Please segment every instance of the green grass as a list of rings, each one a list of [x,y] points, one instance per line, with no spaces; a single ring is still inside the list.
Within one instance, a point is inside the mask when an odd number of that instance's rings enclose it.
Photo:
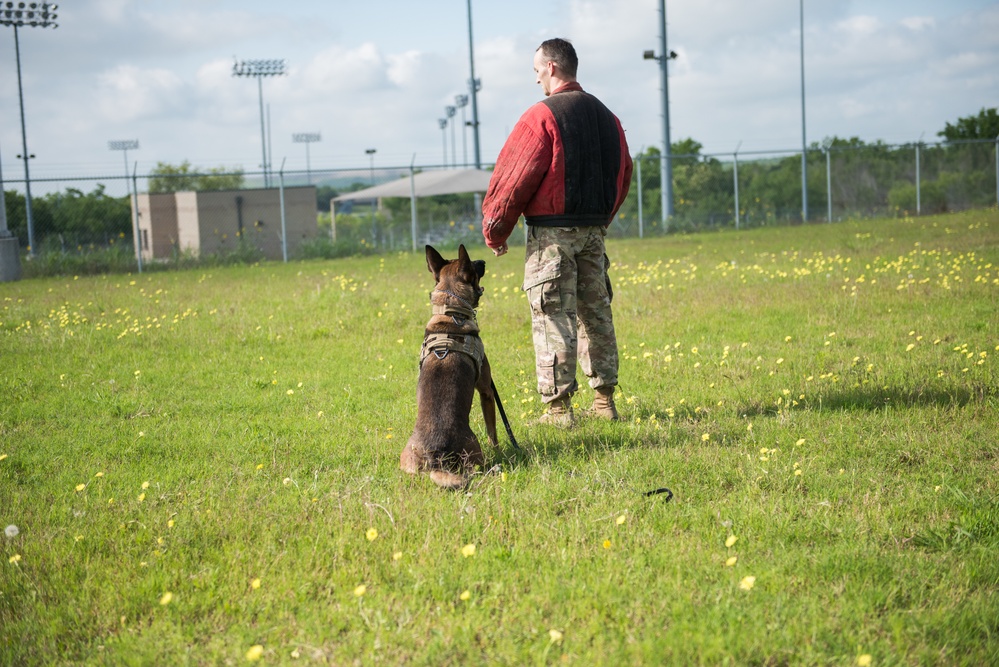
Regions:
[[[587,421],[570,433],[529,424],[539,414],[520,252],[488,260],[479,318],[497,386],[524,452],[485,447],[490,474],[477,477],[468,493],[442,493],[427,479],[398,472],[398,455],[414,424],[418,353],[433,283],[421,255],[407,254],[132,275],[27,280],[0,286],[0,527],[15,523],[20,534],[0,540],[0,664],[240,664],[257,644],[265,664],[858,664],[992,664],[999,661],[999,211],[610,242],[621,358],[620,424]],[[476,404],[472,426],[486,439]],[[588,388],[576,396],[582,408],[593,398]],[[644,496],[665,485],[676,495]]]

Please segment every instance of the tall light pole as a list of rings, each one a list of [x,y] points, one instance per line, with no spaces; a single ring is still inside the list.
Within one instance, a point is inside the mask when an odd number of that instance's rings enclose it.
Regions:
[[[803,4],[803,0],[799,0],[800,20],[800,55],[801,77],[801,101],[802,123],[802,150],[801,167],[802,189],[802,221],[807,223],[808,217],[807,186],[807,169],[806,154],[807,150],[806,133],[805,88],[804,43]]]
[[[455,123],[454,119],[457,112],[456,106],[449,105],[445,107],[445,114],[450,123],[452,138],[451,136],[452,158],[452,167],[456,166],[457,163],[456,158],[456,146]]]
[[[246,60],[234,62],[232,75],[236,77],[255,77],[258,82],[258,92],[260,112],[262,155],[262,165],[265,187],[269,187],[268,162],[267,147],[262,89],[262,78],[270,76],[280,76],[286,74],[286,65],[284,59],[274,59],[270,60]]]
[[[14,33],[22,138],[22,155],[25,175],[26,205],[26,217],[29,251],[32,255],[36,254],[33,224],[32,201],[30,186],[29,159],[33,156],[28,152],[27,145],[18,31],[18,27],[58,27],[56,21],[58,5],[42,2],[7,2],[0,4],[0,25],[13,27]]]
[[[663,136],[663,149],[661,155],[661,196],[664,231],[668,231],[669,219],[673,216],[672,175],[669,111],[668,76],[668,61],[677,58],[676,52],[667,50],[667,29],[665,0],[660,0],[661,27],[660,40],[660,55],[656,56],[653,50],[644,51],[643,58],[649,60],[655,60],[659,63],[660,69],[662,100]]]
[[[134,198],[129,182],[129,173],[128,150],[137,150],[139,147],[139,140],[110,140],[108,144],[110,151],[123,151],[125,169],[126,187],[129,194],[132,223],[133,243],[136,254],[138,272],[142,273],[141,238],[141,233],[138,227],[138,218],[136,214],[137,208],[137,192],[134,193]]]
[[[446,131],[448,124],[448,120],[449,119],[445,118],[438,119],[439,126],[442,132],[442,138],[443,154],[442,152],[443,165],[446,169],[447,165],[447,144]]]
[[[310,153],[309,147],[311,143],[321,141],[321,135],[318,131],[314,133],[299,133],[293,134],[293,142],[298,143],[305,143],[306,149],[307,182],[311,185],[311,176]]]
[[[465,109],[469,102],[469,95],[455,95],[455,105],[462,110],[462,129],[463,161],[462,166],[467,168],[468,164],[468,160],[466,140],[466,131],[467,125]]]
[[[481,81],[475,77],[473,36],[472,29],[472,23],[471,0],[467,0],[468,33],[469,37],[470,75],[469,83],[472,111],[472,120],[474,148],[475,169],[481,169],[481,159],[478,112],[477,93],[481,87]]]

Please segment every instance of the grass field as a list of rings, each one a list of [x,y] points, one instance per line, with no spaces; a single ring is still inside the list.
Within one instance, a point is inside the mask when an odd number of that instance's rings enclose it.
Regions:
[[[30,280],[0,285],[0,527],[11,525],[0,539],[0,664],[482,664],[942,664],[999,665],[999,211],[611,242],[621,367],[620,423],[586,421],[570,432],[530,424],[539,413],[520,252],[498,259],[471,249],[488,263],[479,320],[498,389],[524,452],[485,446],[489,474],[478,475],[467,493],[447,493],[398,471],[398,455],[414,424],[418,354],[433,282],[421,253],[149,274]],[[477,404],[472,425],[486,441]],[[587,388],[576,395],[582,408],[593,398]],[[668,486],[675,497],[644,494]]]

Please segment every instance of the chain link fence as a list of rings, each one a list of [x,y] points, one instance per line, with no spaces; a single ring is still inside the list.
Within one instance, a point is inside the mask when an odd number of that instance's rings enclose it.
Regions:
[[[19,242],[26,275],[38,274],[37,268],[64,258],[109,255],[133,269],[138,260],[133,239],[138,238],[147,267],[188,262],[326,257],[420,247],[426,243],[448,246],[482,244],[480,210],[483,193],[362,199],[335,204],[331,215],[331,201],[339,195],[410,176],[410,167],[389,169],[316,170],[267,175],[214,169],[201,173],[90,176],[32,179],[32,216],[29,230],[23,180],[5,180],[6,225]],[[662,178],[663,156],[654,148],[637,157],[630,192],[608,234],[614,238],[632,238],[719,228],[738,229],[863,218],[922,215],[999,206],[999,141],[976,141],[890,145],[839,139],[806,152],[807,216],[802,209],[801,151],[701,154],[695,142],[678,143],[670,157],[673,180],[664,197]],[[174,193],[177,222],[151,227],[150,193]],[[94,263],[92,270],[114,269],[115,261]],[[182,198],[184,192],[200,193],[200,198]]]

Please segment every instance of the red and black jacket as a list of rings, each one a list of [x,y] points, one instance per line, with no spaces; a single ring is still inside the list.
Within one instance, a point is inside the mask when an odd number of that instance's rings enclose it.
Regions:
[[[552,94],[526,111],[514,128],[499,155],[483,205],[483,233],[488,247],[497,248],[505,243],[522,213],[529,225],[569,227],[603,225],[609,224],[620,207],[629,190],[633,166],[621,122],[595,97],[583,91],[578,83],[573,82],[556,89]]]

